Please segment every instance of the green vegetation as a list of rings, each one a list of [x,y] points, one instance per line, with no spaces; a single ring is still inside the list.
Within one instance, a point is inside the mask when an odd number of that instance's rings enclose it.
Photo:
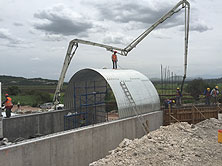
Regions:
[[[216,79],[206,79],[204,80],[200,78],[189,81],[186,81],[184,85],[183,96],[182,100],[184,104],[191,103],[204,103],[205,101],[204,90],[209,87],[211,89],[213,89],[216,85],[219,86],[220,95],[218,97],[219,102],[221,102],[222,104],[222,93],[221,95],[222,89],[222,78]],[[164,86],[162,85],[160,81],[155,81],[157,82],[153,82],[160,96],[161,102],[162,103],[163,103],[165,99],[175,99],[176,89],[178,87],[180,87],[180,84],[176,83],[172,84],[169,84],[165,83]]]
[[[200,99],[200,95],[204,93],[203,92],[207,89],[206,88],[210,87],[210,86],[207,82],[202,79],[195,79],[191,81],[190,81],[185,88],[185,91],[189,93],[194,99],[194,100],[198,100]]]
[[[57,83],[57,81],[56,80],[52,80],[39,78],[31,78],[29,79],[22,77],[6,76],[2,75],[4,76],[0,76],[0,82],[4,85],[10,86],[15,85],[17,86],[22,85],[27,85],[25,86],[30,85],[56,85]]]
[[[5,101],[4,94],[8,93],[12,99],[14,105],[16,105],[19,101],[21,105],[27,105],[35,107],[47,102],[52,102],[57,82],[56,80],[50,80],[46,79],[38,78],[27,79],[22,77],[4,76],[0,76],[0,81],[2,84],[2,101]],[[63,102],[64,92],[64,90],[63,90],[61,96],[61,102]],[[64,87],[63,89],[65,89],[68,83],[64,83]]]
[[[117,105],[116,104],[115,97],[112,91],[110,91],[106,94],[105,98],[106,106],[106,111],[109,112],[113,110],[117,110]]]
[[[11,95],[19,95],[17,94],[21,93],[21,91],[18,86],[9,86],[6,91],[8,92],[6,93],[9,93]]]
[[[9,90],[9,89],[11,90],[6,92],[10,95],[10,96],[12,99],[14,105],[15,105],[19,102],[22,105],[27,105],[35,107],[47,102],[51,102],[52,101],[52,97],[51,97],[50,93],[46,92],[44,92],[36,90],[32,90],[23,92],[16,86],[13,86],[6,89]],[[4,100],[4,94],[2,97],[2,100]],[[14,88],[16,89],[13,89]]]
[[[22,77],[0,76],[0,81],[2,84],[2,94],[8,93],[12,98],[14,104],[20,103],[22,105],[38,106],[43,103],[50,102],[52,101],[56,86],[57,82],[56,80],[50,80],[46,79],[38,78],[27,79]],[[186,81],[184,86],[183,97],[183,103],[204,102],[204,98],[203,94],[204,90],[208,87],[212,89],[218,84],[220,92],[221,93],[222,89],[222,78],[217,79],[208,79],[204,80],[202,79],[197,79],[190,81]],[[175,99],[176,88],[181,86],[179,83],[164,85],[164,89],[159,81],[153,83],[161,97],[161,103],[166,99]],[[117,109],[115,101],[115,97],[111,91],[106,95],[105,100],[107,104],[107,112],[112,110]],[[68,84],[65,82],[61,96],[61,102],[63,103],[64,94],[64,90]],[[222,95],[220,94],[219,101],[222,102]],[[1,99],[4,101],[4,94]]]

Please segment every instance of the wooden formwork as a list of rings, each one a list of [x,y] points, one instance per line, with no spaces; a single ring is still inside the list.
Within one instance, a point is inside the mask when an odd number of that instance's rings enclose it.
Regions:
[[[213,118],[217,118],[218,120],[218,114],[222,109],[218,106],[207,106],[209,107],[203,106],[197,106],[193,105],[193,106],[186,107],[172,108],[169,107],[169,109],[163,109],[164,113],[164,125],[169,125],[170,123],[181,122],[187,122],[191,124],[195,124],[202,121],[206,119]]]

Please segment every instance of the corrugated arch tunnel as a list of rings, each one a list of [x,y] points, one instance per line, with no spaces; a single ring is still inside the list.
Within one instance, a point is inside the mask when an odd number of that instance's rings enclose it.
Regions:
[[[98,69],[87,68],[79,71],[73,75],[68,84],[68,86],[65,92],[64,100],[65,108],[68,109],[74,109],[74,112],[81,113],[87,113],[87,117],[89,121],[88,124],[96,123],[106,121],[106,117],[107,113],[106,108],[106,98],[110,91],[114,94],[115,99],[118,112],[119,118],[124,118],[136,115],[124,91],[125,90],[121,87],[120,82],[123,81],[126,85],[132,97],[136,104],[137,109],[139,114],[142,113],[146,113],[158,111],[160,110],[160,105],[159,96],[154,86],[150,80],[144,75],[139,72],[134,70],[130,70]]]

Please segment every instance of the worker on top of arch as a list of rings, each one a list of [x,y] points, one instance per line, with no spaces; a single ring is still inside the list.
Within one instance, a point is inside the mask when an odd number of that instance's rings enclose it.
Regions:
[[[114,53],[112,55],[113,69],[117,69],[117,61],[118,61],[116,53],[118,52],[116,51],[114,51]]]

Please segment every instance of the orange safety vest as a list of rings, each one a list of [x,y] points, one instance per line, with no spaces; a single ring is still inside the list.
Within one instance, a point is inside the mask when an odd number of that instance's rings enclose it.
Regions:
[[[117,61],[117,55],[116,54],[112,54],[112,61]]]
[[[7,97],[7,100],[4,104],[6,108],[12,107],[13,106],[12,101],[13,100],[9,97]]]

